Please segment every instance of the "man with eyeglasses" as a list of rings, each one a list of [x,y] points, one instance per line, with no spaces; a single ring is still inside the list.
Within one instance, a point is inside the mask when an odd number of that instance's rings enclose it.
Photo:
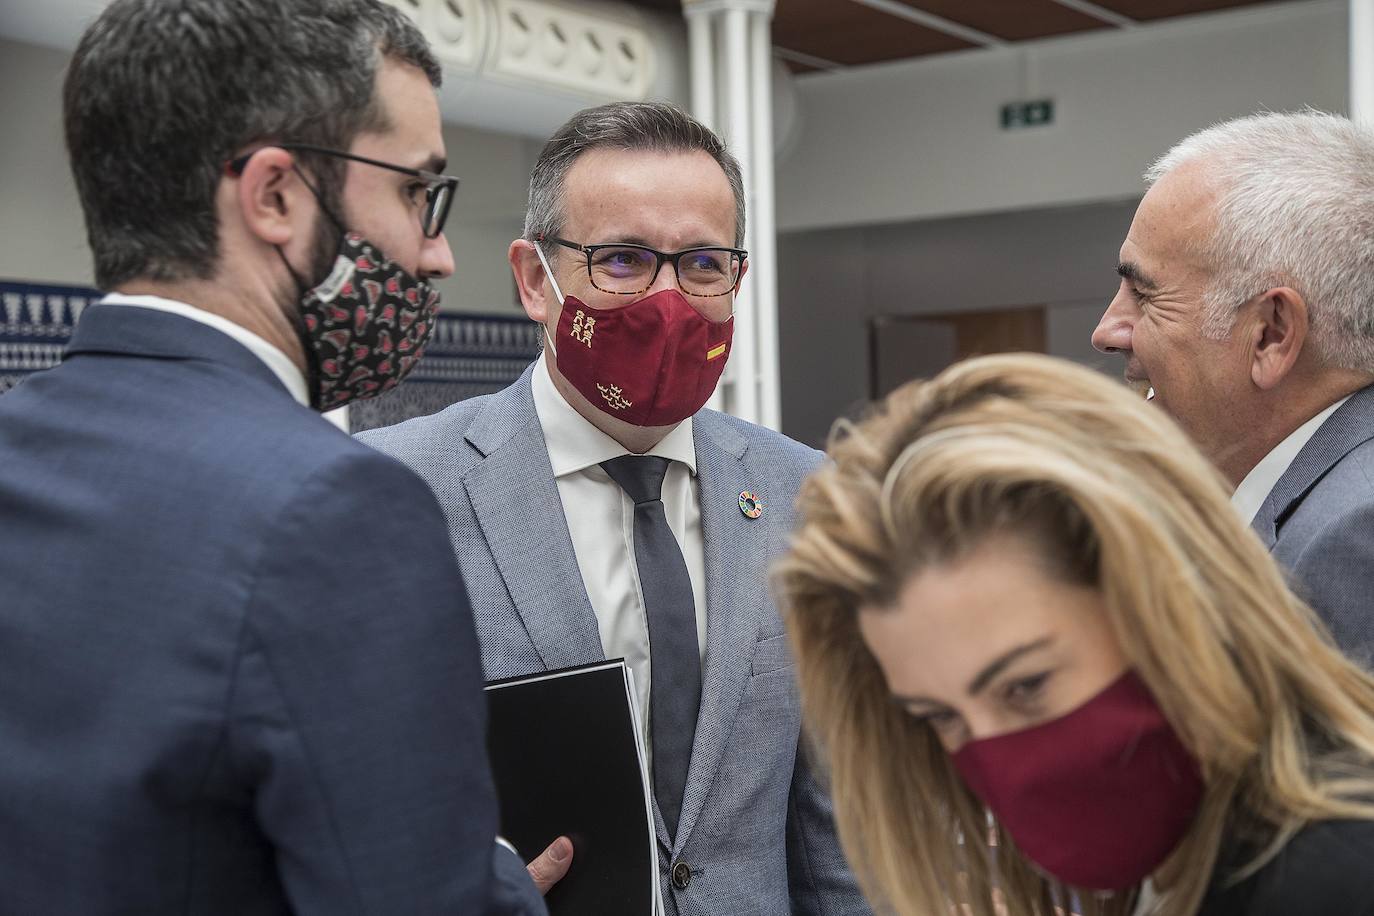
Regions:
[[[487,677],[500,678],[623,656],[635,672],[650,760],[661,877],[667,914],[846,914],[867,912],[836,841],[829,800],[808,766],[786,637],[767,589],[767,565],[786,545],[796,487],[820,455],[774,432],[704,408],[730,353],[734,296],[748,271],[740,166],[713,133],[674,107],[648,103],[618,103],[579,112],[548,141],[533,171],[524,236],[510,246],[510,260],[525,312],[545,331],[545,354],[510,388],[395,427],[363,434],[364,441],[398,457],[426,478],[444,503],[452,541],[474,604]]]
[[[461,914],[546,912],[539,892],[565,871],[572,852],[565,838],[527,869],[497,838],[497,810],[486,756],[482,672],[470,608],[433,494],[410,470],[347,437],[317,412],[389,389],[415,364],[432,332],[439,297],[429,282],[453,270],[442,228],[457,179],[442,176],[445,152],[435,91],[440,69],[419,32],[396,8],[370,0],[114,0],[79,41],[64,86],[65,134],[104,300],[85,311],[60,367],[34,376],[0,400],[0,912],[20,914]]]

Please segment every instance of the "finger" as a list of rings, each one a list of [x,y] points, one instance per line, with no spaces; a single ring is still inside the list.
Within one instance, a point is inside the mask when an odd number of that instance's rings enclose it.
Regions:
[[[559,837],[543,852],[533,860],[527,864],[527,870],[534,884],[541,894],[546,894],[561,879],[565,876],[571,864],[573,853],[572,842],[566,837]]]

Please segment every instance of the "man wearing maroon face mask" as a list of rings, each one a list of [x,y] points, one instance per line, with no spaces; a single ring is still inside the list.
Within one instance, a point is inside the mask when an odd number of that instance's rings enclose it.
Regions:
[[[364,435],[364,441],[403,460],[429,481],[445,507],[453,542],[475,608],[487,677],[508,677],[623,655],[636,673],[652,775],[665,913],[828,914],[868,913],[838,846],[828,797],[816,783],[802,751],[799,708],[786,636],[767,590],[766,567],[786,546],[796,488],[821,455],[779,434],[704,408],[730,353],[734,296],[747,271],[740,167],[713,133],[675,108],[661,104],[617,103],[580,112],[548,141],[533,171],[524,236],[510,246],[510,261],[525,310],[545,331],[545,353],[513,386],[497,394],[462,402],[438,414]]]

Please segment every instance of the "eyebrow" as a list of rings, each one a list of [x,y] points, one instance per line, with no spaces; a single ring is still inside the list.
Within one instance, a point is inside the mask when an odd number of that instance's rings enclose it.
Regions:
[[[1158,284],[1148,277],[1139,266],[1133,262],[1119,262],[1116,268],[1116,273],[1121,277],[1130,281],[1138,286],[1148,289],[1158,289]]]
[[[1053,642],[1053,638],[1047,636],[1011,649],[985,667],[980,673],[971,680],[966,690],[969,696],[975,696],[980,692],[1012,663],[1022,657],[1030,653],[1044,648]]]
[[[1012,648],[988,664],[971,680],[966,688],[967,694],[971,697],[975,696],[983,690],[1012,663],[1026,655],[1047,647],[1053,642],[1053,637],[1047,636]],[[933,705],[945,705],[926,698],[900,695],[894,695],[894,699],[905,704],[919,703]]]
[[[600,244],[608,244],[635,245],[652,249],[655,247],[644,237],[633,235],[619,237],[613,241]],[[729,248],[733,246],[711,241],[700,241],[675,250],[680,252],[693,250],[701,248]]]

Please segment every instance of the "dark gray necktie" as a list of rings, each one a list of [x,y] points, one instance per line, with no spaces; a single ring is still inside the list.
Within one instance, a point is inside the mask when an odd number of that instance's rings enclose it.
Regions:
[[[682,551],[667,521],[660,492],[670,459],[653,456],[626,455],[600,463],[609,475],[634,502],[634,552],[648,622],[651,671],[649,719],[653,759],[654,791],[669,834],[676,835],[700,700],[700,660],[692,586]]]

